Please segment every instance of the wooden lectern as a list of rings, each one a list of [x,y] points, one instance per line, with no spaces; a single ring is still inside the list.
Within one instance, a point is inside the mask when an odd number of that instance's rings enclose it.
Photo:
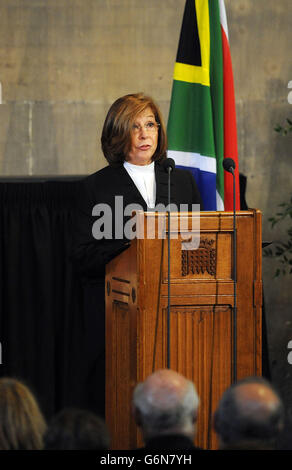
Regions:
[[[200,400],[196,445],[206,449],[215,449],[217,445],[216,437],[212,429],[212,415],[223,392],[233,381],[234,331],[233,308],[234,304],[233,261],[233,212],[200,212],[200,231],[196,249],[189,249],[188,238],[192,222],[192,213],[176,213],[180,227],[185,227],[183,232],[171,240],[170,315],[170,368],[181,373],[196,384]],[[155,370],[167,367],[167,350],[168,262],[167,239],[145,237],[131,241],[131,247],[107,264],[106,283],[106,419],[112,438],[112,449],[132,449],[142,445],[141,435],[135,424],[131,409],[132,393],[136,384],[144,379]],[[262,294],[261,267],[261,214],[259,210],[237,211],[237,314],[236,329],[237,333],[236,350],[237,380],[246,376],[261,374],[261,316]],[[168,227],[167,218],[161,213],[142,213],[136,213],[138,232],[146,234],[146,226],[155,224],[155,231],[163,218],[167,233]],[[175,237],[175,230],[170,219],[170,234]]]

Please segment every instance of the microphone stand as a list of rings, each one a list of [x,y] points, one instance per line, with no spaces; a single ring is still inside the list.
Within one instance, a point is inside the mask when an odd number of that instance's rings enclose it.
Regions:
[[[167,367],[169,370],[170,366],[170,174],[172,170],[172,169],[169,165],[168,170],[168,238],[168,291],[168,297],[167,318]]]
[[[234,337],[233,344],[233,382],[236,383],[237,379],[237,239],[236,216],[236,198],[235,175],[234,170],[231,166],[230,171],[233,176],[233,276],[234,282],[233,289],[234,293],[233,298],[234,296],[233,319],[233,339]]]
[[[164,162],[163,166],[165,170],[168,174],[168,226],[168,280],[168,296],[167,319],[167,368],[170,368],[170,201],[171,203],[170,194],[170,175],[171,171],[175,168],[175,163],[173,159],[167,158]]]

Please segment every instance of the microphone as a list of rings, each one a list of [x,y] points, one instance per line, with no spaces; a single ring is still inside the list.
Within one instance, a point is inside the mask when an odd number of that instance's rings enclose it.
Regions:
[[[224,170],[233,174],[236,166],[234,160],[231,158],[224,158],[223,160],[223,164]]]
[[[175,167],[175,161],[171,158],[166,158],[163,162],[163,167],[166,172],[173,171]]]
[[[235,173],[234,171],[236,166],[234,160],[231,158],[223,158],[223,167],[225,171],[232,173],[233,181],[233,278],[234,296],[233,319],[233,334],[234,338],[233,343],[233,382],[236,383],[237,379],[237,239],[236,216],[236,190]]]

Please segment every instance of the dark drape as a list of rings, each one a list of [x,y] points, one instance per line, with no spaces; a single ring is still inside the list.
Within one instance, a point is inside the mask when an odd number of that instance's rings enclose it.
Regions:
[[[0,338],[2,352],[0,368],[0,376],[15,376],[27,383],[36,394],[47,418],[65,406],[78,406],[99,412],[98,395],[95,390],[99,385],[95,372],[94,335],[98,321],[103,323],[103,318],[98,319],[98,310],[96,288],[92,285],[93,299],[84,299],[83,285],[75,273],[70,259],[72,248],[75,202],[79,192],[80,180],[66,181],[12,182],[0,183]],[[88,311],[88,302],[93,303]],[[97,318],[92,318],[94,310]],[[91,373],[94,379],[89,378]],[[102,379],[100,385],[103,388]]]

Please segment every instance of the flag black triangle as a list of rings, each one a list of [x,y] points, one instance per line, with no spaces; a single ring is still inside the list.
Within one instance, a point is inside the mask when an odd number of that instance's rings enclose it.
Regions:
[[[186,2],[181,30],[179,43],[176,61],[182,63],[195,66],[201,66],[201,57],[200,42],[198,32],[197,18],[195,4],[195,0],[187,0]]]

